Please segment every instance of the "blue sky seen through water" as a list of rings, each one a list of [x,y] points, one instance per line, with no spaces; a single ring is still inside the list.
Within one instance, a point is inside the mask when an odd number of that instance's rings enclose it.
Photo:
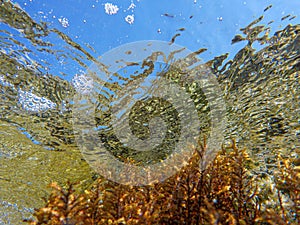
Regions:
[[[70,0],[56,1],[34,0],[20,0],[15,2],[31,16],[37,22],[43,21],[48,23],[49,28],[56,28],[69,36],[76,42],[83,46],[96,58],[111,49],[130,42],[145,40],[158,40],[169,41],[177,33],[181,33],[181,36],[177,37],[175,43],[193,51],[206,47],[208,51],[202,54],[203,59],[207,60],[224,53],[229,52],[231,57],[244,46],[245,42],[231,45],[231,41],[235,34],[241,33],[240,29],[264,13],[266,19],[261,23],[266,24],[272,20],[276,21],[271,25],[272,29],[271,34],[277,30],[283,28],[289,23],[299,23],[298,17],[291,21],[287,20],[281,21],[282,17],[289,14],[299,16],[300,1],[276,0],[253,0],[249,1],[237,0],[217,0],[213,1],[205,0],[121,0],[108,1],[92,0]],[[85,72],[77,65],[65,64],[64,59],[50,60],[49,72],[58,75],[61,70],[69,76],[63,79],[71,79],[76,73]],[[105,11],[105,3],[110,3],[118,7],[117,13],[109,16]],[[56,44],[56,49],[64,48],[65,43],[60,43],[50,35],[47,39]],[[135,19],[131,25],[125,21],[126,16],[131,16]],[[270,4],[274,5],[265,14],[263,10]],[[38,57],[43,60],[43,53],[38,53]],[[179,28],[185,28],[185,31],[179,32]],[[95,51],[90,50],[87,46],[91,46]]]

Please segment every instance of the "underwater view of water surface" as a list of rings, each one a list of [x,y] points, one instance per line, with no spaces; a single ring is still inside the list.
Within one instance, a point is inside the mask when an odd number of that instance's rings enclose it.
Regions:
[[[299,169],[300,147],[300,0],[212,0],[125,0],[121,1],[81,0],[48,1],[44,0],[0,0],[0,176],[0,224],[24,224],[33,218],[34,209],[43,207],[51,192],[50,183],[55,182],[65,188],[68,181],[77,183],[77,192],[88,190],[101,176],[113,182],[138,186],[164,180],[171,176],[187,162],[197,144],[207,138],[210,148],[201,161],[204,171],[218,153],[218,149],[225,148],[234,140],[239,148],[246,150],[253,162],[250,173],[254,176],[267,177],[270,183],[274,179],[278,156],[290,160],[291,164]],[[295,222],[300,216],[300,203],[298,197],[298,211],[291,211]],[[147,224],[142,222],[126,223],[125,219],[114,224]],[[156,224],[197,224],[193,222],[182,223],[162,222]],[[59,224],[84,224],[59,220]],[[291,191],[299,196],[299,184]]]

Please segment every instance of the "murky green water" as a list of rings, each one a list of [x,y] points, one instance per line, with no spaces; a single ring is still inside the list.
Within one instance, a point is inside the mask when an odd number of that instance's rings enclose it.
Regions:
[[[31,55],[36,51],[43,53],[48,60],[64,57],[86,69],[90,63],[97,61],[87,51],[58,30],[48,30],[46,25],[36,23],[23,11],[9,2],[2,2],[0,6],[1,22],[7,25],[7,30],[2,30],[0,36],[1,41],[0,106],[0,224],[19,224],[22,217],[28,217],[33,208],[42,206],[41,197],[47,197],[49,190],[45,188],[52,180],[64,184],[67,180],[80,181],[82,189],[91,184],[95,175],[83,158],[76,144],[72,126],[72,98],[80,86],[80,79],[75,82],[64,80],[47,72],[47,67],[51,67],[51,63],[35,60]],[[233,37],[233,42],[246,39],[248,43],[238,52],[234,58],[222,64],[228,55],[218,56],[206,63],[216,75],[222,88],[227,110],[227,125],[224,131],[227,139],[236,138],[240,146],[246,147],[257,161],[256,173],[270,173],[276,153],[280,153],[287,157],[300,157],[300,87],[299,83],[300,59],[300,24],[290,25],[272,35],[268,33],[268,27],[261,25],[259,19],[242,30],[241,36]],[[132,154],[125,149],[118,151],[118,145],[109,130],[103,135],[112,152],[118,152],[119,157]],[[97,113],[99,125],[105,126],[109,121],[105,109],[98,109]],[[145,155],[134,158],[143,162],[153,161],[157,158],[162,159],[167,150],[161,155]],[[62,51],[46,38],[53,35],[59,43],[63,43],[69,48]],[[199,111],[204,115],[207,111],[205,100],[198,101],[197,92],[194,101],[199,105]],[[262,43],[266,47],[256,52],[252,43]],[[114,93],[123,85],[119,84],[106,86]],[[173,110],[169,106],[169,111],[163,111],[167,117],[174,116]],[[175,77],[184,75],[172,70],[169,75]],[[23,43],[16,38],[20,33],[25,37]],[[147,136],[147,129],[136,127],[144,130],[141,135]],[[173,127],[176,134],[178,127],[174,121]],[[166,104],[150,101],[150,105]],[[138,79],[139,75],[131,76],[131,80]],[[164,147],[172,145],[167,141]],[[105,97],[108,102],[113,98]],[[170,135],[170,139],[177,138]],[[203,124],[209,124],[208,120]]]

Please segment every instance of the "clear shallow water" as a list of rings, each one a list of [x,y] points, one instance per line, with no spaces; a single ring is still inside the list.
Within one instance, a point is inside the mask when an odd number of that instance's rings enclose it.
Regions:
[[[0,224],[18,224],[22,217],[28,217],[33,209],[42,205],[41,197],[46,197],[49,190],[45,187],[53,180],[64,184],[68,179],[80,181],[82,188],[92,184],[94,173],[85,161],[78,148],[75,140],[72,123],[72,99],[75,93],[88,91],[91,84],[84,72],[91,63],[97,61],[95,54],[87,47],[79,44],[61,31],[36,22],[17,6],[9,2],[1,2],[1,31],[0,122]],[[296,18],[290,21],[293,25],[282,27],[282,31],[264,36],[268,31],[266,23],[261,21],[239,32],[246,40],[235,57],[228,58],[224,55],[220,57],[214,55],[206,63],[212,70],[218,79],[222,88],[227,110],[227,125],[224,131],[227,139],[236,138],[240,146],[246,147],[257,161],[256,173],[271,172],[276,154],[281,153],[287,157],[299,157],[300,124],[299,109],[300,98],[299,71],[300,67],[299,54],[300,49],[299,20]],[[57,61],[61,63],[65,75],[52,72],[52,63],[57,65]],[[103,123],[106,113],[105,109],[98,109],[99,125]],[[78,68],[78,75],[73,77],[68,73],[70,65]],[[117,92],[118,86],[107,86],[109,93]],[[205,103],[200,102],[201,113],[205,112]],[[111,83],[118,81],[121,88],[124,82],[115,78]],[[258,46],[261,41],[264,45],[255,50],[253,46]],[[145,159],[155,160],[156,154]],[[125,150],[120,153],[125,155],[129,153]],[[221,65],[222,60],[228,63]],[[113,144],[114,138],[109,139]],[[241,39],[238,35],[235,40]],[[209,124],[208,120],[203,124]],[[102,93],[103,97],[108,94]]]

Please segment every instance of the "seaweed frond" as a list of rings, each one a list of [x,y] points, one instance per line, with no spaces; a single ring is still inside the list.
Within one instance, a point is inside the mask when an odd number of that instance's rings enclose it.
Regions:
[[[34,215],[36,219],[27,222],[34,225],[47,224],[89,224],[93,225],[122,224],[132,225],[137,224],[146,225],[151,224],[220,225],[248,225],[295,224],[299,223],[300,180],[299,171],[288,160],[278,159],[278,171],[275,176],[274,188],[261,186],[260,182],[266,179],[252,174],[250,170],[252,162],[246,150],[237,148],[234,140],[231,144],[227,149],[222,148],[212,163],[204,170],[200,170],[200,164],[206,148],[206,143],[199,145],[190,161],[178,173],[161,183],[137,187],[119,184],[99,178],[92,188],[80,194],[75,194],[73,184],[68,184],[68,189],[63,189],[56,184],[52,184],[53,191],[44,207],[35,211]]]

